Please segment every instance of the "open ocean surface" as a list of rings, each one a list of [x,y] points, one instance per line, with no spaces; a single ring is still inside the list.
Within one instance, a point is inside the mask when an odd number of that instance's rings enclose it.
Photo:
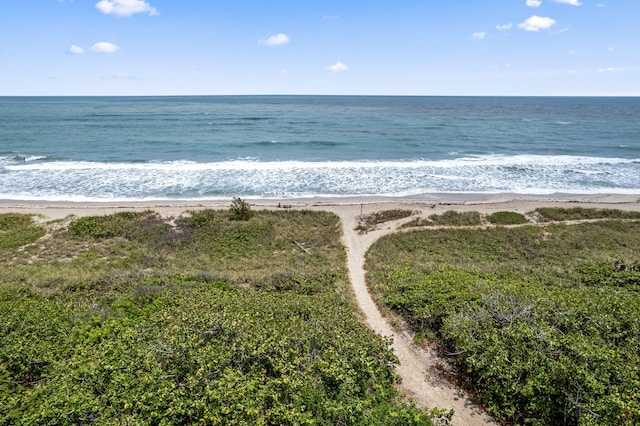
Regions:
[[[640,194],[640,98],[441,97],[287,96],[207,96],[189,97],[0,97],[0,199],[15,200],[82,201],[132,201],[174,199],[285,198],[363,196],[429,196],[441,193],[594,194]]]

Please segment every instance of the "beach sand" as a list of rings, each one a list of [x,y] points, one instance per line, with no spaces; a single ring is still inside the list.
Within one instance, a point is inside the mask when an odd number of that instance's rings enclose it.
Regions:
[[[254,209],[278,209],[279,202],[295,209],[326,210],[338,213],[356,215],[397,208],[419,211],[427,215],[448,210],[463,211],[473,210],[488,214],[498,211],[510,211],[524,213],[543,207],[555,206],[560,207],[613,208],[623,210],[640,210],[640,195],[595,194],[591,195],[547,195],[535,196],[511,194],[485,195],[481,194],[437,194],[418,197],[369,197],[347,198],[312,198],[279,200],[273,199],[246,199]],[[227,209],[232,201],[228,200],[199,200],[195,201],[167,200],[131,202],[64,202],[0,200],[0,213],[22,213],[39,215],[52,220],[64,218],[71,215],[78,216],[103,215],[123,211],[134,211],[153,210],[165,217],[175,217],[189,210],[216,209]]]

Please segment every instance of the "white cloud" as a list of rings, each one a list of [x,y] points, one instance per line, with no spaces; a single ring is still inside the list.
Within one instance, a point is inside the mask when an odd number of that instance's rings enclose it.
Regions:
[[[542,1],[540,0],[526,0],[526,5],[529,7],[540,7],[542,3]]]
[[[339,61],[334,64],[326,68],[329,70],[333,72],[341,72],[346,71],[350,68],[347,65],[342,62]]]
[[[117,16],[127,17],[137,13],[147,13],[151,16],[159,15],[158,14],[157,10],[144,0],[100,0],[95,6],[100,11],[105,14],[113,14]]]
[[[91,48],[92,51],[100,53],[113,53],[119,50],[119,46],[116,45],[108,42],[99,42],[94,44]]]
[[[538,31],[542,29],[547,29],[554,25],[557,22],[553,19],[548,17],[540,17],[534,15],[518,25],[518,27],[526,31]]]
[[[260,43],[269,46],[277,46],[286,44],[290,42],[290,38],[285,34],[281,33],[276,35],[271,36],[265,40],[260,40]]]
[[[513,26],[512,22],[507,24],[503,25],[497,25],[496,28],[497,29],[501,31],[508,30],[510,30]]]
[[[68,52],[75,55],[81,55],[85,53],[84,49],[81,47],[76,45],[72,45],[69,49]]]
[[[475,40],[481,40],[485,38],[486,37],[486,33],[484,32],[475,32],[477,33],[473,33],[472,36]]]
[[[578,0],[554,0],[556,3],[567,4],[574,6],[579,6],[583,4]]]
[[[598,73],[611,72],[617,72],[624,71],[624,68],[618,67],[608,67],[606,68],[601,68],[597,70]]]

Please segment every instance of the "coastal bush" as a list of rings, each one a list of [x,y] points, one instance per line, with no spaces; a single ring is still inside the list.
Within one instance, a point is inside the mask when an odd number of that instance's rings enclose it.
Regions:
[[[172,227],[153,212],[130,213],[74,219],[67,229],[55,230],[30,253],[29,262],[0,264],[0,407],[0,424],[353,424],[430,425],[430,414],[402,401],[393,367],[397,361],[390,348],[390,342],[371,332],[358,318],[348,295],[344,251],[340,241],[340,223],[334,214],[304,211],[256,212],[250,221],[228,221],[228,211],[202,210],[176,219]]]
[[[54,360],[45,380],[33,389],[13,389],[21,395],[7,398],[4,421],[27,419],[36,423],[75,422],[85,418],[103,424],[116,421],[182,424],[201,421],[230,424],[295,424],[299,423],[364,424],[376,418],[382,424],[428,424],[427,414],[397,402],[398,394],[392,385],[397,378],[391,367],[396,361],[386,342],[369,332],[356,318],[347,304],[338,302],[329,293],[321,297],[272,295],[255,291],[193,283],[169,286],[144,306],[134,306],[125,298],[99,316],[77,313],[68,337],[66,359]]]
[[[497,225],[512,225],[525,224],[529,222],[524,215],[514,212],[504,211],[496,212],[486,216],[486,220],[491,223]]]
[[[237,220],[246,221],[250,219],[253,214],[250,207],[250,204],[246,201],[238,197],[234,197],[230,206],[231,220]]]
[[[476,211],[472,211],[458,212],[453,210],[449,210],[439,215],[437,214],[433,214],[429,216],[432,225],[449,226],[476,226],[482,224],[482,215]]]
[[[559,221],[576,220],[599,219],[640,219],[640,212],[636,211],[624,211],[617,209],[603,209],[578,207],[572,208],[545,207],[535,209],[534,212],[538,216],[540,221]]]
[[[78,218],[71,223],[68,230],[73,235],[85,239],[96,239],[116,237],[120,237],[132,240],[151,240],[168,231],[169,227],[160,217],[157,213],[151,211],[137,212],[132,212],[126,211],[104,216],[88,216]]]
[[[424,230],[385,237],[372,246],[368,254],[369,284],[378,302],[400,315],[421,335],[437,341],[442,354],[451,360],[459,374],[458,378],[495,417],[508,423],[550,425],[602,425],[635,424],[640,423],[640,356],[638,349],[640,330],[640,304],[638,260],[640,249],[640,223],[607,220],[576,225],[525,226],[514,228]]]

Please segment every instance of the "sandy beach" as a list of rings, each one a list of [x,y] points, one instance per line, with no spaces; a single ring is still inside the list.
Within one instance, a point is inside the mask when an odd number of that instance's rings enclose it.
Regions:
[[[611,208],[623,210],[640,210],[640,195],[597,194],[589,195],[542,195],[538,196],[509,194],[486,195],[482,194],[436,194],[410,198],[396,197],[320,198],[286,199],[246,199],[254,209],[278,209],[278,203],[297,209],[324,210],[354,215],[372,213],[380,210],[398,208],[414,210],[428,215],[448,210],[463,211],[473,210],[488,214],[498,211],[510,211],[525,213],[545,206],[568,207]],[[153,210],[166,217],[178,216],[186,211],[212,208],[219,209],[229,207],[231,200],[167,200],[128,202],[73,202],[27,201],[0,200],[0,213],[21,213],[39,215],[52,220],[59,219],[72,215],[77,216],[84,216],[108,214],[120,211],[132,211]]]

